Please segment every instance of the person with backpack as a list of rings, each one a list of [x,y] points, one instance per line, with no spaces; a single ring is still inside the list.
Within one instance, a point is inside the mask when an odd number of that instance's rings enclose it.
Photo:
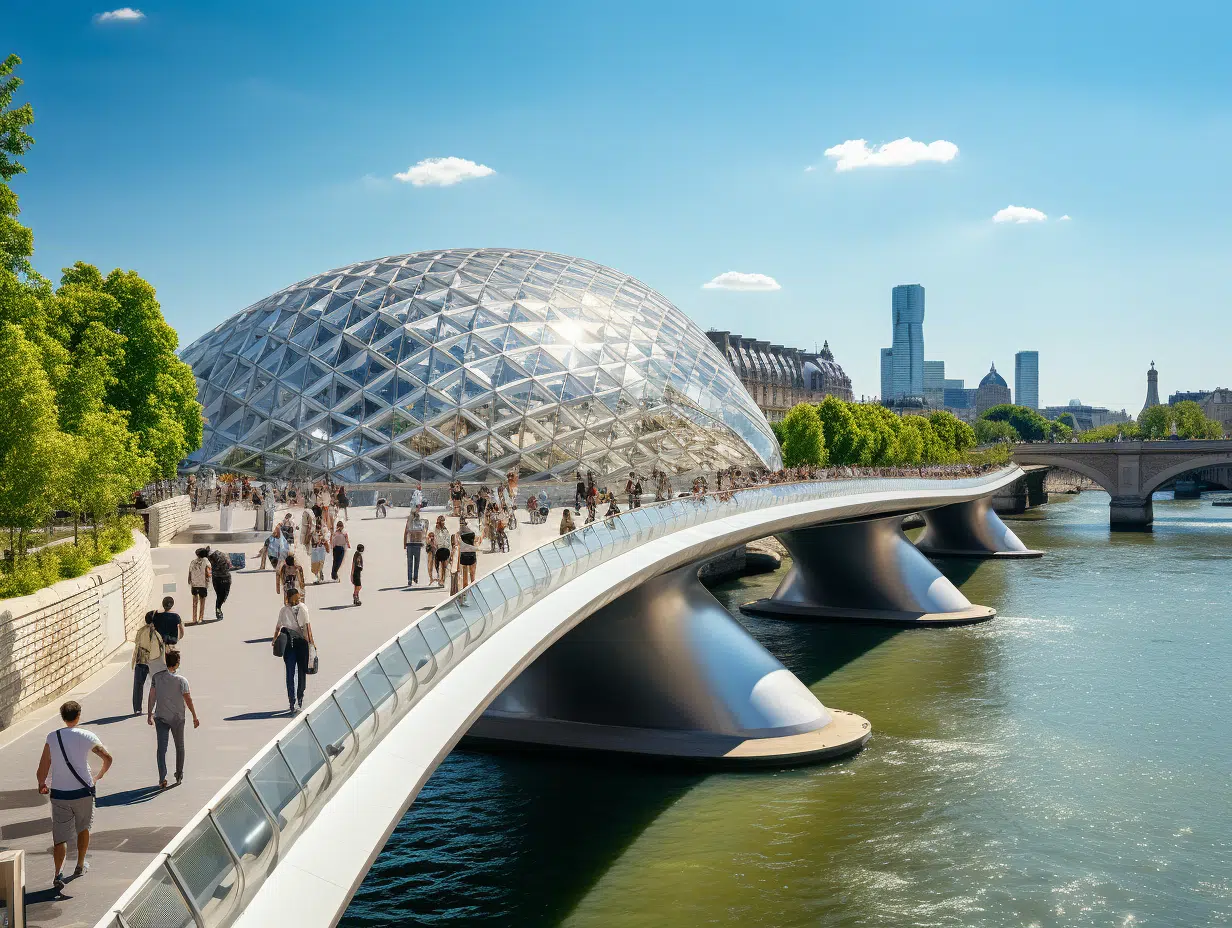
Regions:
[[[208,595],[211,572],[211,563],[208,557],[210,548],[202,547],[195,550],[195,558],[190,562],[188,572],[188,582],[192,597],[192,624],[197,624],[204,619],[206,599]]]
[[[198,728],[200,723],[192,698],[188,681],[178,673],[180,655],[178,651],[171,650],[166,653],[166,668],[154,674],[148,700],[147,715],[148,724],[156,728],[156,758],[160,789],[168,788],[166,757],[169,740],[174,740],[176,758],[175,781],[177,786],[183,782],[185,752],[184,731],[186,706],[193,716],[193,728]]]
[[[232,581],[231,576],[231,564],[229,556],[223,551],[216,549],[207,554],[210,562],[212,584],[215,594],[215,617],[220,620],[224,618],[222,608],[229,595]]]
[[[407,588],[411,587],[418,583],[418,576],[421,558],[428,528],[428,522],[422,518],[420,511],[417,507],[412,509],[404,529],[403,542],[406,553],[407,567]]]
[[[292,594],[288,603],[280,610],[273,635],[274,655],[283,657],[286,674],[286,687],[290,713],[295,715],[297,708],[302,710],[311,648],[315,647],[308,608],[302,604],[300,593]]]
[[[78,727],[83,707],[76,701],[70,699],[60,707],[60,715],[65,726],[47,735],[36,773],[40,794],[50,795],[55,888],[60,891],[66,883],[61,870],[67,855],[68,840],[76,836],[77,862],[72,878],[79,878],[86,873],[86,858],[94,814],[96,785],[109,771],[114,759],[96,734]],[[91,754],[100,756],[102,764],[98,774],[92,774],[88,761]]]
[[[132,666],[134,671],[133,692],[133,715],[141,714],[144,699],[144,685],[153,665],[160,670],[165,658],[166,646],[154,623],[158,610],[151,610],[146,613],[144,625],[135,634]],[[168,610],[173,603],[170,596],[164,600],[164,608]]]

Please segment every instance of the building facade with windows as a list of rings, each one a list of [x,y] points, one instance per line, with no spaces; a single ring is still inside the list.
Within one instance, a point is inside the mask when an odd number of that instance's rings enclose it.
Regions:
[[[1039,409],[1039,351],[1020,351],[1015,354],[1015,377],[1014,394],[1018,404],[1033,409]]]
[[[489,481],[516,470],[527,481],[567,478],[580,469],[601,476],[660,468],[676,475],[731,466],[779,468],[781,454],[769,425],[723,355],[701,329],[663,296],[625,273],[582,259],[539,251],[502,249],[456,249],[379,258],[331,270],[287,287],[223,321],[180,353],[193,369],[206,420],[203,444],[186,465],[268,478],[331,477],[346,483]]]
[[[793,406],[801,402],[817,403],[829,394],[848,401],[854,400],[851,381],[837,362],[827,342],[818,353],[776,345],[724,331],[710,330],[706,335],[728,362],[733,372],[769,421],[780,421]]]
[[[1011,403],[1011,392],[1003,377],[997,372],[994,363],[991,367],[989,373],[985,375],[976,391],[975,402],[975,409],[977,417],[993,406]]]

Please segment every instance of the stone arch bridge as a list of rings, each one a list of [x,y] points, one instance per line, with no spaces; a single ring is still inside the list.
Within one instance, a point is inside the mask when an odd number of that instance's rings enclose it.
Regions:
[[[1065,443],[1025,443],[1014,446],[1013,459],[1019,465],[1044,465],[1066,469],[1090,478],[1110,494],[1110,524],[1113,529],[1148,530],[1153,522],[1152,493],[1179,476],[1202,469],[1232,466],[1232,439]]]

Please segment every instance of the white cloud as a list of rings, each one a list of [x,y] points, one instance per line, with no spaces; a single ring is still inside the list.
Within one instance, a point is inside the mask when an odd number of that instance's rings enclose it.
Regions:
[[[907,136],[873,148],[863,139],[848,140],[825,150],[824,155],[835,160],[837,173],[864,167],[890,167],[907,166],[922,162],[949,162],[957,156],[959,149],[954,143],[944,140],[927,143],[916,141]]]
[[[1037,209],[1027,207],[1010,205],[996,212],[992,218],[993,223],[1012,223],[1021,224],[1035,222],[1042,222],[1047,220],[1046,214]]]
[[[100,13],[95,15],[94,20],[99,23],[116,22],[129,22],[141,20],[145,18],[145,14],[140,10],[128,7],[124,7],[111,11]]]
[[[1060,217],[1058,221],[1071,221],[1071,217],[1067,214],[1065,214]]]
[[[466,159],[451,156],[442,158],[431,158],[422,160],[404,172],[394,174],[395,179],[417,186],[450,186],[465,180],[488,176],[496,173],[492,168]]]
[[[764,274],[729,271],[717,276],[703,285],[703,289],[719,289],[739,291],[778,291],[782,286],[773,278]]]

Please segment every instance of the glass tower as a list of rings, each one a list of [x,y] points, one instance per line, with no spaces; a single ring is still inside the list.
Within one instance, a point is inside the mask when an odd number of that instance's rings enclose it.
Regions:
[[[1015,380],[1014,395],[1019,405],[1026,406],[1033,409],[1039,409],[1039,351],[1021,351],[1015,354]]]
[[[924,360],[923,323],[925,311],[925,290],[919,283],[895,286],[892,292],[893,341],[892,346],[893,371],[892,396],[924,396]]]
[[[880,353],[880,383],[881,399],[890,400],[894,398],[893,363],[893,352],[891,348],[881,348]]]

